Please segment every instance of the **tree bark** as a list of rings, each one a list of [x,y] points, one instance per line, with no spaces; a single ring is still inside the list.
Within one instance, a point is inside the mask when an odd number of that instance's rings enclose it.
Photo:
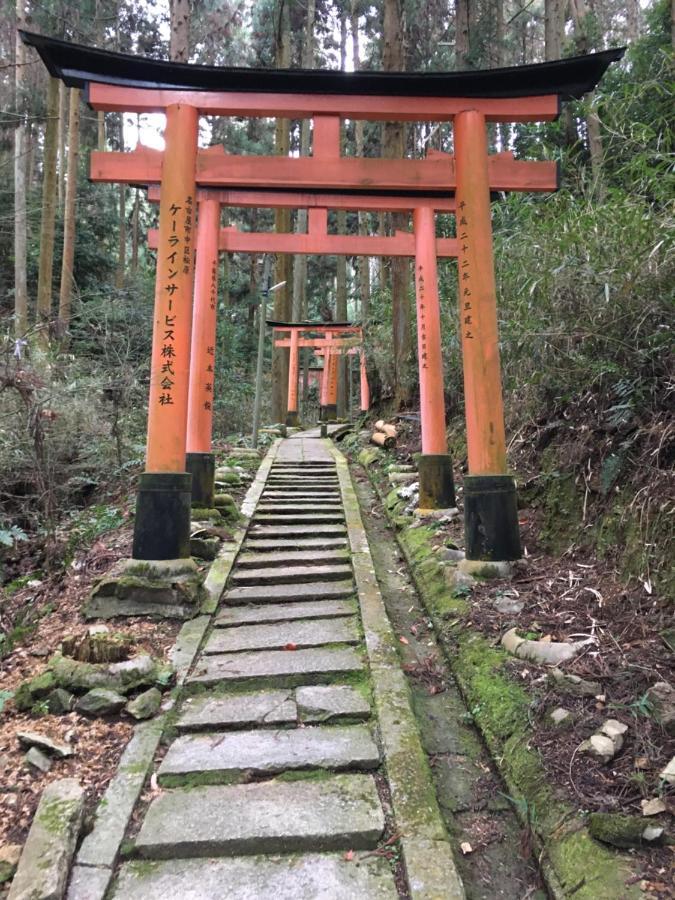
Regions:
[[[287,408],[289,352],[287,348],[279,348],[273,347],[272,356],[271,414],[274,422],[285,422]],[[273,319],[286,321],[291,317],[292,257],[288,255],[280,255],[276,257],[274,283],[286,282],[286,286],[274,293]],[[289,0],[277,0],[275,15],[275,59],[278,68],[289,68],[291,61],[291,44]],[[275,131],[275,151],[277,155],[287,156],[290,148],[290,124],[288,119],[277,119]],[[285,233],[291,230],[291,215],[289,209],[276,209],[275,214],[275,231]]]
[[[134,202],[132,216],[132,236],[131,259],[130,267],[133,274],[136,274],[138,270],[139,246],[139,226],[140,204],[140,193],[137,187],[134,194]]]
[[[406,365],[412,349],[411,316],[409,296],[410,264],[407,258],[398,257],[390,259],[391,280],[394,389],[394,403],[397,409],[409,402],[409,390],[403,381]],[[388,71],[403,71],[405,67],[405,55],[401,0],[385,0],[384,7],[383,40],[383,70]],[[403,158],[405,149],[405,124],[400,122],[386,122],[383,129],[383,158]],[[408,217],[400,212],[392,215],[393,230],[408,228]]]
[[[589,154],[594,183],[599,196],[603,198],[605,191],[603,177],[603,149],[599,118],[594,104],[595,92],[591,92],[585,95],[585,99],[589,105],[589,112],[586,118]],[[588,9],[585,0],[571,0],[571,6],[574,24],[576,50],[583,55],[591,51],[588,29]]]
[[[39,340],[44,347],[49,344],[49,331],[52,313],[52,290],[54,241],[56,206],[56,169],[58,145],[59,110],[59,83],[57,79],[50,77],[48,90],[43,165],[42,211],[37,301],[37,320],[39,328]]]
[[[170,0],[170,45],[169,56],[172,61],[181,62],[189,62],[190,5],[189,0]]]
[[[126,185],[122,183],[118,185],[119,220],[118,233],[118,258],[117,262],[115,283],[117,288],[121,289],[124,285],[126,273],[126,247],[127,239],[126,216]],[[124,138],[123,113],[119,113],[119,148],[122,153],[124,150]]]
[[[469,68],[470,48],[470,11],[469,9],[471,0],[455,0],[455,47],[456,69],[464,69]]]
[[[15,108],[18,118],[14,136],[14,278],[15,299],[14,303],[16,336],[21,337],[26,333],[28,325],[27,255],[27,219],[26,204],[27,182],[27,154],[28,150],[27,129],[25,114],[24,80],[26,56],[25,47],[17,32],[15,47]],[[25,0],[16,0],[16,28],[26,28]]]
[[[71,88],[68,127],[68,171],[65,191],[63,247],[58,318],[58,338],[64,341],[70,322],[73,284],[73,270],[76,228],[76,206],[79,148],[79,138],[80,116],[79,111],[80,89]]]
[[[59,208],[63,205],[65,187],[67,162],[66,133],[69,119],[68,110],[68,89],[64,82],[60,80],[59,85],[59,131],[58,164],[57,196]]]
[[[561,58],[565,19],[564,11],[565,7],[565,0],[545,0],[545,59],[548,61]]]

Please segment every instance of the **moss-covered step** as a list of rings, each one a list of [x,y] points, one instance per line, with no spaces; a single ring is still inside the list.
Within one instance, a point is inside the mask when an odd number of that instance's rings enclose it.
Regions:
[[[260,523],[254,523],[250,528],[248,534],[248,540],[259,538],[277,538],[282,539],[293,538],[298,539],[324,537],[340,537],[346,535],[346,529],[344,524],[317,523],[310,524],[281,524],[271,525]]]
[[[186,684],[194,686],[204,686],[217,684],[242,685],[266,681],[271,686],[297,685],[309,681],[334,681],[337,677],[362,672],[364,668],[363,660],[354,649],[346,647],[305,648],[294,651],[258,651],[208,656],[204,656],[197,664]]]
[[[295,601],[325,599],[340,599],[350,597],[354,592],[354,584],[350,579],[341,581],[327,582],[316,581],[294,584],[284,584],[238,587],[228,590],[225,596],[225,602],[230,605],[257,603],[277,603],[287,601]]]
[[[312,619],[264,624],[242,625],[236,628],[214,629],[203,650],[204,654],[214,654],[263,649],[285,649],[292,650],[305,647],[316,647],[328,644],[357,644],[360,639],[355,618],[332,618],[327,620],[323,619]]]
[[[306,565],[291,565],[290,562],[286,562],[275,568],[268,566],[257,569],[252,568],[240,570],[238,566],[230,578],[230,585],[238,587],[248,585],[294,584],[310,581],[338,581],[350,578],[352,573],[351,567],[345,562],[341,563],[310,566]]]
[[[220,627],[228,627],[246,624],[288,621],[317,618],[328,619],[355,614],[357,610],[355,600],[325,600],[249,606],[224,607],[215,620],[215,626]]]
[[[244,548],[246,552],[281,552],[285,550],[319,550],[342,549],[347,547],[346,536],[335,536],[330,534],[322,537],[288,538],[284,537],[270,538],[249,533]]]
[[[237,570],[244,570],[253,569],[261,567],[274,567],[280,565],[294,565],[321,566],[333,564],[345,564],[349,559],[349,555],[346,549],[336,549],[330,550],[288,550],[284,552],[276,552],[258,553],[247,551],[240,554],[237,559]]]

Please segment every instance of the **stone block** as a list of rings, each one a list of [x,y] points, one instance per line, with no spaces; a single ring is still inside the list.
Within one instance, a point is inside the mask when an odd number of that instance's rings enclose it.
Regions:
[[[117,713],[124,707],[127,702],[126,697],[114,691],[104,688],[94,688],[86,693],[83,697],[79,698],[75,707],[76,711],[84,715],[93,717],[111,715]]]
[[[322,599],[326,600],[347,598],[353,595],[355,589],[352,580],[325,582],[312,582],[287,585],[288,584],[238,587],[228,590],[225,596],[225,602],[230,605],[253,603],[275,603],[287,601],[315,600]]]
[[[263,604],[252,606],[225,607],[218,615],[215,622],[216,626],[223,627],[254,623],[278,622],[317,618],[329,619],[357,613],[356,603],[352,600],[318,600],[320,601],[297,602],[277,604]]]
[[[155,687],[141,693],[134,699],[126,704],[126,712],[138,721],[151,718],[156,715],[160,708],[162,701],[162,693]]]
[[[261,649],[294,649],[302,647],[315,647],[327,644],[341,643],[356,644],[360,640],[354,619],[342,619],[306,620],[245,626],[227,629],[216,629],[209,638],[203,652],[208,654],[236,652]]]
[[[359,718],[367,718],[370,714],[370,705],[367,699],[356,690],[348,685],[311,685],[297,688],[295,694],[299,718],[304,722],[319,722],[348,717]]]
[[[253,693],[238,693],[230,695],[216,696],[212,694],[189,697],[182,704],[176,726],[181,731],[211,730],[218,728],[238,728],[267,725],[295,724],[297,720],[297,708],[293,698],[292,688],[285,690],[264,690]]]
[[[204,685],[222,683],[243,685],[252,682],[269,680],[283,686],[296,685],[308,679],[333,681],[338,675],[363,671],[364,664],[358,654],[351,648],[324,648],[320,649],[302,649],[295,651],[260,651],[208,656],[201,659],[187,683],[195,685]]]

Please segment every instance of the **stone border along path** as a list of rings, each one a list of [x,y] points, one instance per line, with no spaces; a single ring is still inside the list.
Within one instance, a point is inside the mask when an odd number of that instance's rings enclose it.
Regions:
[[[185,679],[174,725],[175,734],[157,771],[159,787],[143,816],[131,861],[123,862],[108,897],[123,900],[181,897],[196,900],[223,896],[231,900],[391,900],[409,895],[414,900],[458,900],[464,898],[414,719],[394,635],[385,612],[346,459],[328,442],[301,433],[278,443],[265,460],[243,510],[251,519],[240,552],[229,552],[229,585],[193,669]],[[400,895],[390,863],[375,851],[386,840],[399,847],[408,887]],[[69,898],[93,898],[76,880],[87,874],[81,856],[92,834],[83,842]],[[383,809],[380,789],[384,782],[394,811]]]

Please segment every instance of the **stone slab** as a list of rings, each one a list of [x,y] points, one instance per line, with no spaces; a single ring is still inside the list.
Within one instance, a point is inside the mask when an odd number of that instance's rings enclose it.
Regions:
[[[360,639],[354,618],[336,618],[334,619],[305,620],[277,623],[248,625],[232,628],[215,630],[208,640],[203,652],[207,654],[228,653],[262,649],[277,649],[319,646],[338,643],[357,644]]]
[[[390,867],[384,859],[372,857],[357,864],[345,860],[343,854],[308,854],[273,858],[256,856],[201,860],[174,860],[158,862],[128,863],[122,867],[118,885],[113,896],[116,900],[151,900],[155,898],[190,900],[212,900],[217,897],[232,900],[397,900],[398,895]]]
[[[301,514],[306,514],[311,512],[312,515],[330,513],[342,512],[342,505],[338,502],[318,502],[310,503],[303,494],[299,499],[294,502],[280,503],[274,501],[266,502],[262,502],[257,506],[256,514],[270,514],[279,513],[284,515]]]
[[[349,555],[346,549],[335,549],[333,550],[288,550],[284,552],[271,552],[263,553],[245,552],[240,555],[237,561],[237,568],[241,570],[262,567],[272,567],[280,565],[305,565],[309,566],[342,563],[349,561]]]
[[[318,579],[325,581],[334,581],[350,578],[352,573],[349,565],[345,563],[310,566],[302,565],[292,565],[288,562],[282,564],[277,568],[267,567],[256,569],[237,570],[230,579],[230,584],[239,586],[247,584],[251,585],[286,584],[314,581]]]
[[[270,585],[237,587],[227,591],[225,595],[225,603],[232,605],[255,603],[276,603],[280,602],[325,599],[340,599],[352,596],[354,592],[354,583],[350,580],[330,582],[312,582],[293,584]]]
[[[169,661],[176,671],[176,681],[178,685],[182,684],[191,666],[209,624],[210,616],[203,615],[189,621],[182,626],[169,653]]]
[[[324,648],[320,649],[302,649],[295,651],[262,651],[206,656],[199,661],[192,675],[188,680],[188,684],[203,685],[222,683],[233,684],[243,684],[264,680],[276,681],[283,686],[305,682],[308,678],[330,680],[341,674],[363,671],[364,665],[358,654],[351,648]]]
[[[401,844],[411,900],[465,900],[465,891],[457,870],[450,844],[446,841],[437,841],[418,839],[404,835],[401,840]]]
[[[318,523],[312,526],[304,524],[286,525],[275,525],[253,524],[249,530],[248,539],[259,537],[264,538],[294,538],[298,539],[305,538],[315,538],[319,536],[342,537],[346,536],[346,528],[344,524]]]
[[[105,867],[93,867],[76,865],[73,868],[66,896],[67,900],[103,900],[113,876],[113,871]]]
[[[304,722],[320,722],[342,717],[356,717],[363,718],[370,715],[370,705],[367,699],[351,686],[347,685],[313,685],[309,686],[298,687],[295,692],[295,699],[300,720]]]
[[[182,704],[176,726],[180,731],[207,730],[217,728],[238,728],[267,725],[294,724],[297,720],[297,709],[291,688],[284,690],[264,690],[253,693],[238,693],[230,695],[214,696],[212,694],[189,697]]]
[[[238,785],[207,786],[165,791],[151,803],[136,841],[136,851],[146,859],[169,859],[257,853],[261,854],[315,851],[374,849],[383,832],[385,823],[374,779],[366,774],[338,774],[322,780],[270,781]]]
[[[270,775],[289,770],[316,769],[373,769],[379,765],[379,751],[368,728],[363,725],[319,726],[294,729],[252,730],[227,733],[183,735],[171,744],[159,768],[159,780],[162,785],[189,781],[191,776],[198,776],[201,782],[218,783],[248,773],[255,775]]]
[[[342,511],[333,513],[310,513],[284,514],[283,512],[273,513],[260,513],[256,512],[254,520],[254,525],[303,525],[307,526],[322,525],[333,523],[339,523],[345,520]]]
[[[64,778],[49,783],[42,793],[8,895],[8,900],[49,900],[63,897],[83,818],[85,795],[84,790],[74,778]]]
[[[321,550],[340,549],[346,549],[347,545],[346,536],[336,536],[328,535],[324,537],[306,538],[288,538],[282,537],[272,538],[258,537],[249,533],[245,547],[245,552],[280,552],[286,549],[292,550],[313,549]]]
[[[217,627],[226,627],[247,624],[298,620],[316,618],[328,619],[352,614],[356,612],[356,605],[354,601],[346,600],[305,602],[234,607],[224,607],[214,622]]]

